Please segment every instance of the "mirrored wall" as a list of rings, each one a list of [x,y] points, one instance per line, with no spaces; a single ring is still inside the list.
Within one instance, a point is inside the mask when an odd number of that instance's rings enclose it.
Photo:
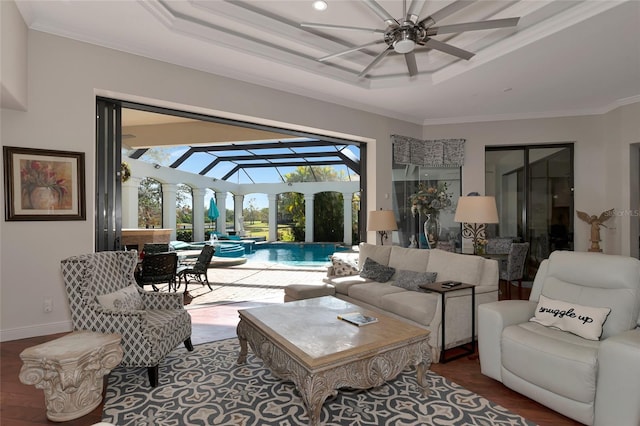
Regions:
[[[412,165],[398,164],[394,162],[392,171],[393,187],[393,209],[398,219],[398,231],[393,234],[394,244],[404,247],[436,248],[461,251],[461,228],[459,223],[454,222],[455,209],[461,192],[461,167],[445,167],[441,168]],[[429,215],[430,217],[425,231],[425,223]]]

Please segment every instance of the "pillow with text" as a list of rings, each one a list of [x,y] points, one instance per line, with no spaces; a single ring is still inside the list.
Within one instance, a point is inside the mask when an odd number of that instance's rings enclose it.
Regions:
[[[612,309],[608,308],[583,306],[575,303],[551,299],[541,295],[535,312],[535,316],[530,319],[530,321],[555,328],[572,333],[589,340],[599,340],[602,334],[604,323]]]

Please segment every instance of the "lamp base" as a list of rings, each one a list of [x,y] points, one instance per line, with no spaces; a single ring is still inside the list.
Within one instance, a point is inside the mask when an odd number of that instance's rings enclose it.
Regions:
[[[462,238],[472,239],[473,249],[473,254],[476,255],[478,254],[478,240],[486,238],[486,225],[483,223],[464,223],[462,231]]]

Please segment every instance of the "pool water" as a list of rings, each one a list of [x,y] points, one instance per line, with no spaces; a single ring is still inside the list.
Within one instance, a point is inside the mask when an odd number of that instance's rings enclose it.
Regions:
[[[329,256],[338,251],[348,250],[349,248],[335,243],[265,243],[255,245],[255,253],[246,256],[251,261],[257,261],[279,263],[292,266],[315,266],[325,266],[329,261]]]

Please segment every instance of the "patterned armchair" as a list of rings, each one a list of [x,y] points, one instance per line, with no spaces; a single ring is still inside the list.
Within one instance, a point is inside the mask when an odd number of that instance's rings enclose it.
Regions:
[[[150,384],[153,388],[158,385],[158,376],[159,364],[165,356],[183,342],[189,351],[193,350],[191,339],[191,317],[184,308],[182,294],[174,293],[159,293],[143,291],[135,282],[133,274],[138,259],[136,251],[118,251],[114,252],[101,252],[72,257],[61,261],[62,272],[69,303],[74,330],[88,330],[105,333],[117,333],[122,335],[122,344],[124,356],[121,364],[130,367],[147,367]]]

